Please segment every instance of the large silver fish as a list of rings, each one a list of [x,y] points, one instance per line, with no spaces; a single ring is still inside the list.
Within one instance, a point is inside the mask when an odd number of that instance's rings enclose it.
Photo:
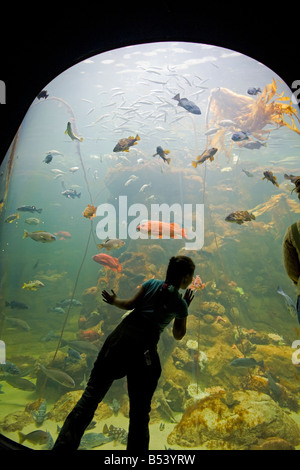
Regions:
[[[44,367],[43,365],[39,363],[38,365],[39,367],[46,376],[54,381],[55,381],[66,387],[70,388],[74,388],[75,387],[75,383],[72,377],[71,377],[67,374],[59,369],[49,368]]]

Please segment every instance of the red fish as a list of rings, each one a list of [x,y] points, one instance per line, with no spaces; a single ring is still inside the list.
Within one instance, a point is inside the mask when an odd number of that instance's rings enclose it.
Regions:
[[[68,232],[64,231],[60,231],[57,233],[54,234],[60,237],[60,240],[65,240],[63,239],[71,238],[71,234]]]
[[[178,224],[174,223],[166,223],[166,222],[146,220],[137,226],[137,230],[142,231],[140,232],[151,234],[159,238],[163,238],[163,235],[169,235],[170,238],[175,238],[175,240],[179,236],[183,238],[187,238],[187,233],[185,228],[180,228]]]
[[[83,340],[91,341],[91,342],[96,340],[100,338],[100,334],[94,330],[90,329],[91,330],[84,330],[79,333],[79,338]]]
[[[114,271],[120,272],[122,271],[122,267],[120,263],[119,262],[118,258],[115,258],[107,254],[99,254],[92,256],[92,259],[98,263],[103,265],[104,266],[113,270]]]

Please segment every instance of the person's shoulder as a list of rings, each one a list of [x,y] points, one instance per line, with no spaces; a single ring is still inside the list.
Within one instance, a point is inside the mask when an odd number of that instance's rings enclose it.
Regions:
[[[142,284],[144,288],[148,289],[147,288],[159,286],[163,284],[163,282],[164,281],[153,278],[154,279],[149,279]]]

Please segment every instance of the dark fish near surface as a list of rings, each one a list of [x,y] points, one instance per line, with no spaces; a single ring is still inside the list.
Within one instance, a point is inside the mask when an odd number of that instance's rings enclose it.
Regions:
[[[232,140],[237,142],[242,141],[249,139],[248,135],[251,134],[248,132],[241,131],[233,133],[231,138]]]
[[[254,96],[258,94],[258,93],[262,93],[262,92],[260,88],[259,88],[252,87],[248,88],[247,92],[248,94],[253,96],[254,94]]]
[[[48,164],[52,161],[53,157],[51,154],[47,154],[44,160],[42,161],[45,162],[47,164]]]
[[[113,150],[113,152],[119,152],[124,151],[129,152],[129,147],[130,147],[137,144],[137,140],[138,142],[140,139],[139,135],[137,134],[135,138],[132,136],[130,136],[127,138],[120,139],[116,145]]]
[[[194,103],[186,98],[180,98],[180,94],[178,93],[172,98],[177,101],[178,101],[178,106],[180,106],[187,110],[189,113],[200,115],[201,113],[201,111],[199,107]]]
[[[49,95],[47,91],[48,90],[43,90],[39,92],[37,96],[37,97],[39,100],[43,98],[46,99]]]
[[[245,358],[237,358],[231,361],[230,365],[234,367],[255,367],[257,366],[264,367],[264,362],[262,361],[257,361],[253,358],[249,358],[243,357]]]
[[[156,149],[156,153],[152,156],[155,157],[157,155],[159,155],[163,160],[169,164],[171,160],[171,158],[167,158],[164,156],[171,152],[169,150],[165,150],[160,146],[159,145]]]
[[[69,388],[73,388],[75,387],[75,383],[72,377],[69,376],[69,375],[62,371],[58,369],[48,368],[44,367],[43,365],[39,363],[38,365],[39,367],[46,376],[54,381],[55,381],[64,386]]]
[[[42,208],[38,209],[34,206],[25,205],[23,206],[19,206],[21,207],[17,208],[18,211],[27,212],[32,212],[30,213],[36,212],[41,213],[43,209]]]
[[[240,225],[247,221],[255,220],[255,216],[247,211],[237,211],[228,215],[225,219],[225,221],[239,224]]]
[[[281,295],[285,298],[286,305],[288,310],[292,317],[297,318],[297,309],[295,304],[291,298],[284,292],[280,286],[278,286],[277,289],[277,293]]]
[[[14,301],[9,302],[5,301],[5,305],[6,307],[10,307],[12,309],[26,309],[30,308],[24,303],[16,301],[12,300]]]
[[[279,186],[279,184],[277,182],[277,178],[274,176],[272,171],[266,171],[262,174],[264,174],[264,178],[263,176],[262,180],[266,179],[271,182],[272,182],[272,184],[277,186],[278,188]]]
[[[26,434],[26,435],[21,432],[18,433],[19,437],[19,443],[23,443],[26,440],[34,444],[38,444],[40,445],[44,444],[48,442],[50,438],[50,436],[49,432],[46,432],[41,430],[37,430]]]

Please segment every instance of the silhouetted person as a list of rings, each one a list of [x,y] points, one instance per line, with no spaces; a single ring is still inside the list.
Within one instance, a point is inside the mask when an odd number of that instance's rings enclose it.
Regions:
[[[165,281],[153,279],[146,281],[132,298],[126,300],[119,299],[113,290],[111,294],[105,290],[102,292],[103,300],[107,303],[125,310],[135,309],[129,313],[107,338],[96,360],[87,385],[80,399],[66,419],[54,446],[52,450],[76,450],[80,443],[81,438],[86,428],[91,421],[98,405],[103,399],[114,380],[126,376],[130,405],[127,450],[136,453],[148,451],[149,441],[149,415],[151,408],[151,401],[161,373],[161,367],[157,349],[157,345],[161,332],[174,318],[173,329],[173,337],[178,340],[182,339],[186,332],[186,321],[188,314],[188,307],[194,297],[191,290],[187,289],[183,297],[179,294],[178,289],[186,289],[192,282],[195,266],[192,260],[184,255],[170,258]]]

